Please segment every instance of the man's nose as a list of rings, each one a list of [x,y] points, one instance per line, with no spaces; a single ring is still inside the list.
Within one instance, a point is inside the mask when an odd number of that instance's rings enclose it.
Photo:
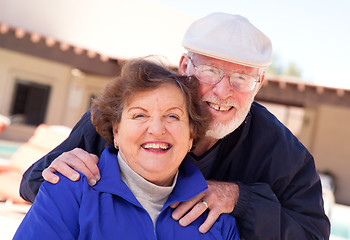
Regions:
[[[232,96],[234,92],[234,90],[230,83],[230,76],[226,75],[224,75],[220,82],[215,85],[214,84],[213,91],[219,98],[224,99],[225,99]]]
[[[166,130],[165,127],[164,122],[159,118],[153,118],[150,122],[149,126],[148,127],[148,133],[149,133],[155,136],[159,136],[164,134]]]

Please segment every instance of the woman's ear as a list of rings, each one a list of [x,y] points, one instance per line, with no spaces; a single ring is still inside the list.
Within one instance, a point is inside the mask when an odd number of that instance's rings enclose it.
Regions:
[[[194,131],[193,126],[194,125],[190,124],[190,135],[189,144],[189,148],[188,152],[191,152],[189,151],[193,148],[194,136]]]
[[[190,140],[188,152],[190,152],[193,146],[193,138],[190,139]]]
[[[117,124],[113,124],[113,143],[115,148],[117,149],[119,148],[118,139],[117,141],[118,130],[118,126]]]
[[[117,133],[118,135],[118,124],[113,124],[113,135],[114,137]]]

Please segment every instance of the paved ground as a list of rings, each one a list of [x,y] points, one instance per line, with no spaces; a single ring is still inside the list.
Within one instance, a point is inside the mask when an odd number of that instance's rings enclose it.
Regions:
[[[0,202],[0,240],[11,240],[15,232],[26,213],[30,207],[30,205],[22,205],[14,204],[6,202]]]

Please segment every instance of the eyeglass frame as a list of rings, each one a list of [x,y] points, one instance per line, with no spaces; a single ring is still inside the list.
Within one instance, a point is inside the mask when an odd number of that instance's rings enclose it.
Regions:
[[[257,77],[254,77],[248,74],[231,71],[233,73],[231,74],[226,74],[223,69],[214,66],[203,64],[197,65],[195,64],[190,56],[188,56],[188,58],[192,64],[194,68],[198,71],[198,67],[201,66],[207,66],[218,70],[220,74],[220,77],[218,81],[214,83],[207,82],[200,79],[199,76],[196,76],[198,80],[206,84],[212,85],[216,85],[217,84],[223,79],[225,75],[230,77],[229,78],[230,86],[239,92],[251,92],[256,86],[256,84],[261,82],[261,76],[264,71],[263,69],[259,68],[258,79],[255,78]],[[254,83],[254,85],[252,85],[251,89],[247,91],[243,91],[237,90],[235,86],[232,83],[231,78],[233,75],[234,74],[239,74],[248,76],[255,80]],[[198,75],[197,73],[196,75]]]

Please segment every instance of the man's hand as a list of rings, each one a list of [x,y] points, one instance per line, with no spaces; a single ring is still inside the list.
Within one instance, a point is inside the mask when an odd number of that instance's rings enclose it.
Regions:
[[[204,223],[200,226],[199,231],[202,233],[206,233],[213,225],[222,213],[231,213],[233,210],[238,200],[239,194],[239,189],[238,185],[234,183],[224,182],[211,181],[207,181],[208,186],[208,190],[200,194],[194,198],[188,201],[180,203],[175,203],[170,206],[173,208],[177,208],[173,211],[172,216],[174,220],[179,220],[179,224],[182,226],[187,226],[200,216],[208,207],[209,213],[207,218]]]
[[[70,180],[75,181],[79,180],[80,176],[75,170],[76,170],[84,174],[87,178],[90,185],[92,186],[96,184],[96,182],[100,180],[100,174],[99,170],[97,166],[99,159],[96,155],[88,153],[84,150],[79,148],[74,149],[64,153],[59,156],[51,163],[49,167],[45,169],[42,173],[43,178],[47,181],[51,183],[55,184],[59,181],[59,177],[54,173],[58,172],[70,179]]]

